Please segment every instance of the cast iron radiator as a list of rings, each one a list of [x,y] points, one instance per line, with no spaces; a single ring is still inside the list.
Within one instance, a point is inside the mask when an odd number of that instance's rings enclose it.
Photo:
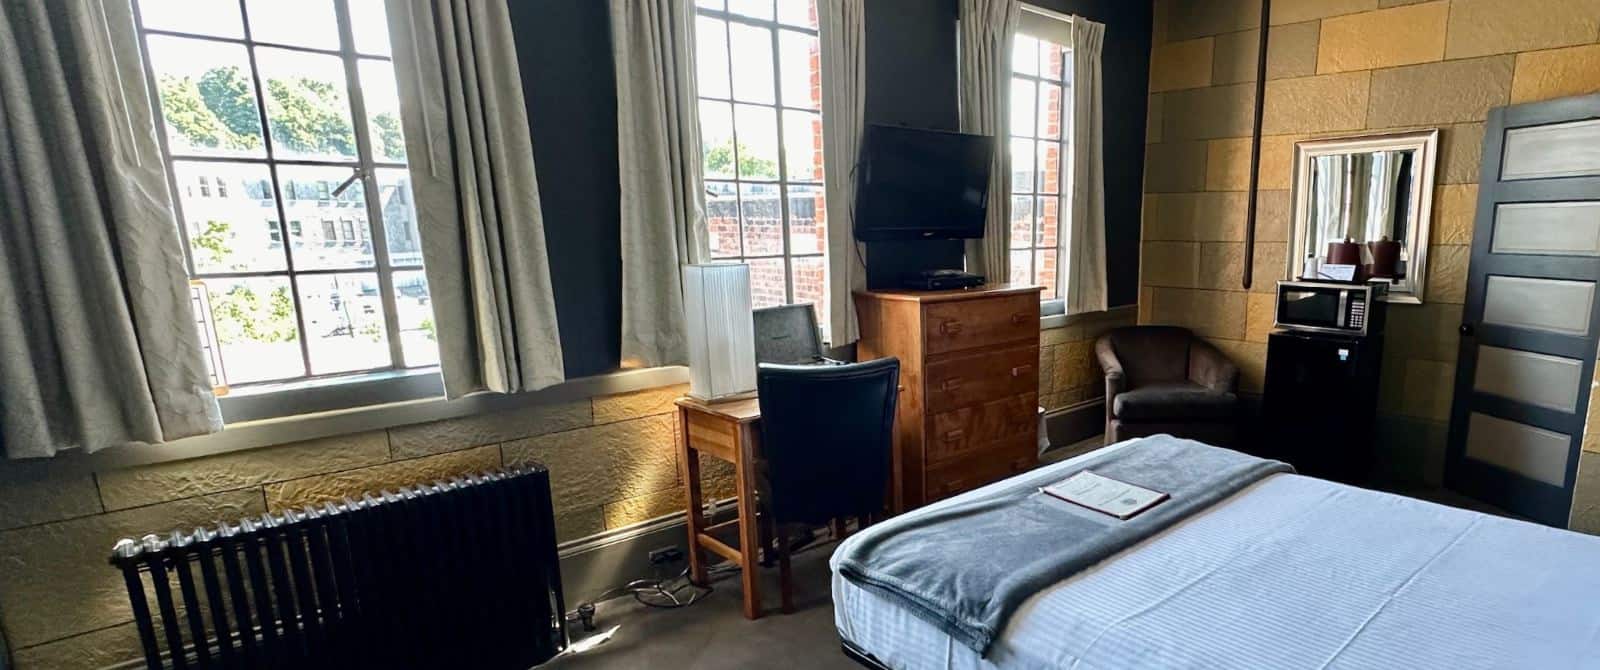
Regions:
[[[521,670],[546,661],[565,648],[567,642],[548,471],[537,467],[474,475],[310,507],[190,531],[118,541],[110,562],[123,573],[148,668],[472,668]]]

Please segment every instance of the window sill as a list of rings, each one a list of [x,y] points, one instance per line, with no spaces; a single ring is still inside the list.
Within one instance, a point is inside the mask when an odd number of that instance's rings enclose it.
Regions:
[[[1138,305],[1126,305],[1111,307],[1103,312],[1089,312],[1069,315],[1064,313],[1064,301],[1059,299],[1045,302],[1041,307],[1041,331],[1063,328],[1102,318],[1108,315],[1127,310],[1136,310]],[[1056,303],[1052,314],[1051,303]]]
[[[263,384],[242,388],[220,398],[219,402],[226,425],[366,407],[421,400],[444,400],[442,377],[437,367],[390,371],[275,384]]]

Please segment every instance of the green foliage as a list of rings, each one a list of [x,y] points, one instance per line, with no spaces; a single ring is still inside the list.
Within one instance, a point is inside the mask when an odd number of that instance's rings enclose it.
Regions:
[[[420,324],[420,329],[425,332],[429,341],[437,341],[436,327],[434,321],[430,318],[425,318]]]
[[[224,344],[247,342],[266,343],[294,341],[298,335],[294,319],[293,304],[287,286],[277,286],[272,289],[263,305],[262,300],[249,285],[235,285],[225,294],[213,296],[212,307],[219,341]]]
[[[161,103],[167,124],[193,146],[217,149],[234,150],[248,149],[259,145],[259,132],[249,136],[242,136],[230,129],[217,114],[193,80],[165,75],[159,79]]]
[[[214,265],[220,265],[224,263],[232,252],[226,241],[231,238],[231,227],[229,223],[215,220],[207,220],[204,230],[190,238],[192,248],[203,250],[210,254],[209,264]]]
[[[738,176],[745,178],[755,178],[778,179],[778,171],[775,162],[753,156],[753,152],[746,146],[741,143],[738,148],[739,162]],[[734,151],[732,140],[707,150],[704,157],[705,166],[707,174],[734,174],[732,168]]]
[[[269,123],[274,141],[281,146],[297,153],[355,155],[354,139],[348,116],[348,107],[339,91],[330,83],[306,78],[271,79],[266,82]]]
[[[391,113],[386,112],[373,115],[372,120],[373,131],[377,136],[379,146],[377,150],[380,156],[400,159],[404,159],[406,149],[399,119]]]
[[[261,145],[260,121],[251,82],[237,66],[222,66],[208,70],[197,79],[164,75],[159,80],[162,108],[167,124],[193,146],[229,150],[258,149]],[[276,143],[285,150],[308,154],[355,155],[355,142],[347,105],[340,85],[315,79],[298,77],[265,80],[269,125]],[[374,118],[375,130],[386,156],[399,157],[405,153],[399,120],[391,114],[381,114]]]
[[[206,106],[234,136],[255,145],[260,143],[260,130],[258,114],[251,88],[251,84],[238,67],[230,66],[212,69],[203,74],[197,84],[200,97]]]

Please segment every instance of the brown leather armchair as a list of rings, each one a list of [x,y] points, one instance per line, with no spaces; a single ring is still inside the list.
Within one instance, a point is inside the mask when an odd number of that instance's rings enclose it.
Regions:
[[[1168,326],[1136,326],[1113,329],[1096,342],[1096,355],[1105,375],[1106,444],[1162,433],[1193,439],[1219,446],[1231,446],[1236,442],[1239,369],[1216,348],[1183,328]]]

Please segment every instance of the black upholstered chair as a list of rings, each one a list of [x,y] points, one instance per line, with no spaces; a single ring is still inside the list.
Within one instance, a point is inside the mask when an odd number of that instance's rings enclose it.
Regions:
[[[1188,329],[1170,326],[1136,326],[1113,329],[1096,342],[1096,355],[1105,375],[1106,444],[1163,432],[1220,446],[1236,445],[1239,369],[1212,345],[1194,336]]]
[[[842,529],[842,518],[855,517],[862,526],[883,511],[890,476],[891,450],[900,364],[894,357],[847,365],[759,365],[757,377],[762,431],[761,508],[777,538],[783,610],[792,611],[792,589],[789,562],[790,530],[797,527],[809,528],[829,522]]]

